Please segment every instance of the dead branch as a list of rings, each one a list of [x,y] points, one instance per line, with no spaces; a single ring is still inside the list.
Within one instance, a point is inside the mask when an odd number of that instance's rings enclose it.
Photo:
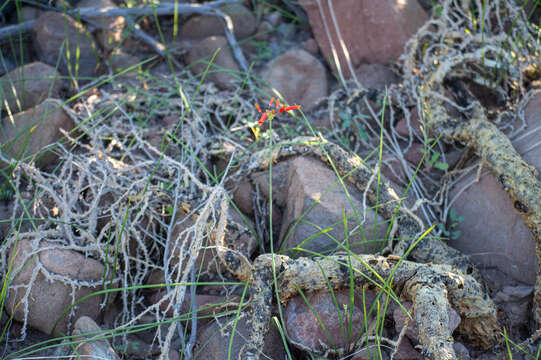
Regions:
[[[248,70],[247,63],[233,34],[233,24],[231,18],[219,10],[219,7],[223,5],[238,2],[238,0],[217,0],[217,1],[201,4],[195,4],[165,3],[155,7],[145,7],[123,8],[114,7],[98,8],[83,8],[65,12],[72,16],[79,17],[83,19],[90,19],[100,17],[129,16],[134,17],[155,15],[164,16],[178,14],[199,14],[215,16],[219,17],[224,24],[225,34],[230,46],[239,65],[244,72]],[[31,20],[17,24],[5,27],[0,30],[0,42],[14,36],[22,34],[31,30],[35,20]]]

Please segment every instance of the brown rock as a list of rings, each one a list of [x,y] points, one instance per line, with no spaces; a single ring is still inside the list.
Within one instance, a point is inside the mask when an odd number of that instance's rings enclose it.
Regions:
[[[285,324],[290,340],[295,344],[301,345],[301,347],[308,348],[317,353],[323,353],[327,349],[343,348],[348,342],[348,336],[350,341],[357,338],[366,331],[364,322],[362,295],[354,294],[353,305],[351,302],[349,290],[334,291],[336,305],[330,292],[317,292],[306,295],[306,301],[300,296],[296,296],[289,301],[284,312]],[[366,300],[366,312],[369,313],[371,305],[378,293],[369,291],[365,294]],[[373,309],[367,323],[369,328],[376,315]],[[352,333],[346,333],[348,328],[351,324]]]
[[[356,76],[359,81],[364,87],[368,89],[379,90],[384,90],[385,88],[397,83],[398,83],[399,79],[389,67],[385,65],[376,63],[370,64],[362,64],[357,67],[355,71]]]
[[[272,201],[279,206],[282,207],[286,205],[288,194],[288,186],[287,179],[291,160],[286,160],[278,163],[272,167]],[[268,201],[270,197],[270,193],[269,170],[265,171],[257,172],[252,175],[252,179],[255,186],[258,186],[260,191]]]
[[[238,185],[233,194],[233,198],[235,203],[243,213],[247,214],[251,216],[254,212],[252,201],[252,197],[253,195],[254,189],[251,182],[247,181]]]
[[[22,6],[21,11],[21,21],[28,21],[37,19],[43,12],[43,10],[33,6]]]
[[[64,311],[74,302],[101,289],[104,273],[104,266],[99,262],[74,251],[62,249],[56,244],[43,241],[38,245],[21,233],[16,249],[12,249],[9,260],[13,265],[12,274],[16,274],[11,283],[6,299],[6,309],[16,320],[21,321],[27,320],[28,325],[45,333],[51,333],[56,322],[60,319],[55,331],[65,333],[70,315],[62,316]],[[77,305],[74,317],[88,316],[95,320],[100,312],[100,304],[103,300],[103,295],[90,297]],[[81,281],[95,283],[94,288],[86,285],[76,286],[73,293],[71,285]],[[23,304],[26,299],[28,305]],[[41,264],[39,268],[37,260]],[[55,276],[53,280],[50,275]]]
[[[408,119],[405,117],[398,121],[395,126],[395,131],[400,135],[404,137],[409,137],[410,129],[414,135],[420,138],[424,138],[421,129],[421,124],[419,119],[418,112],[416,106],[410,110],[409,126],[408,123]]]
[[[100,27],[96,33],[96,38],[102,49],[108,52],[121,44],[123,31],[126,24],[125,18],[121,16],[116,17],[101,17],[92,19],[94,23]],[[116,7],[116,4],[111,0],[83,0],[77,3],[77,8],[84,8],[88,7],[93,8],[99,8]]]
[[[461,180],[451,192],[451,198],[457,196],[456,200],[451,206],[456,212],[457,216],[461,216],[465,219],[457,224],[456,230],[461,231],[461,236],[449,243],[470,256],[479,267],[495,267],[518,281],[531,285],[535,284],[535,276],[537,269],[537,263],[535,253],[535,240],[530,230],[525,224],[520,212],[523,205],[512,201],[496,178],[485,170],[479,182],[475,182],[477,176],[476,172]],[[541,92],[537,91],[524,108],[524,118],[528,127],[513,140],[513,145],[517,151],[527,163],[541,170],[541,149],[538,145],[541,132]],[[460,190],[473,181],[473,185],[459,195]]]
[[[139,68],[135,66],[142,61],[137,57],[124,52],[120,49],[113,51],[109,59],[111,66],[115,72],[120,72],[123,70],[133,67],[127,74],[136,74]]]
[[[106,339],[92,340],[92,337],[100,337],[104,335],[97,335],[83,336],[74,338],[74,341],[80,341],[80,343],[76,345],[73,355],[83,358],[111,360],[120,360],[120,359]],[[93,319],[87,316],[81,316],[75,323],[72,335],[83,335],[95,332],[101,332],[102,330],[95,322]]]
[[[519,281],[529,284],[534,284],[536,271],[535,241],[531,232],[525,224],[519,212],[515,210],[511,199],[494,176],[485,171],[478,182],[476,182],[477,171],[463,178],[457,183],[451,192],[450,196],[457,199],[451,205],[458,217],[462,217],[463,221],[458,222],[455,229],[461,232],[458,238],[449,240],[450,245],[469,255],[477,267],[482,268],[496,267],[505,273]],[[461,193],[459,192],[470,183],[474,183]]]
[[[419,5],[416,0],[399,1],[395,0],[342,0],[332,2],[334,15],[345,47],[348,51],[353,67],[357,67],[361,63],[378,63],[385,64],[402,54],[406,41],[428,20],[428,15]],[[332,48],[327,36],[321,15],[322,10],[329,29],[334,47],[337,52],[341,68],[347,78],[351,75],[345,60],[346,59],[337,35],[328,6],[329,2],[321,1],[322,7],[321,11],[316,0],[308,0],[300,3],[308,15],[312,30],[325,59],[331,59],[335,62],[332,52]]]
[[[421,161],[424,155],[424,151],[425,149],[424,145],[423,145],[419,143],[413,143],[409,150],[404,154],[404,158],[414,165],[417,166]]]
[[[3,145],[3,150],[5,154],[17,159],[22,159],[28,156],[37,154],[44,148],[64,138],[59,129],[61,128],[68,132],[74,128],[74,124],[61,107],[61,101],[54,99],[47,99],[42,103],[32,108],[3,119],[0,140]],[[50,150],[36,156],[36,163],[40,166],[44,166],[54,161],[58,156]]]
[[[225,36],[224,26],[219,17],[207,15],[197,16],[192,17],[185,22],[182,27],[182,32],[183,36],[189,39],[201,39],[212,36]],[[234,34],[237,39],[243,39],[255,33],[256,29],[256,19],[253,13],[247,8],[240,4],[232,4],[223,6],[220,10],[230,16],[233,23],[233,30]]]
[[[316,56],[319,51],[319,48],[317,43],[314,38],[309,38],[309,39],[305,41],[303,45],[303,49],[312,55]]]
[[[528,286],[521,285],[517,286],[506,286],[494,296],[494,300],[506,313],[508,322],[506,325],[510,326],[513,329],[517,329],[521,327],[527,327],[528,321],[530,315],[529,308],[533,292],[533,286]]]
[[[41,61],[55,67],[58,62],[58,69],[61,74],[77,77],[90,77],[94,75],[98,62],[98,57],[97,48],[90,34],[86,31],[82,25],[67,15],[58,12],[48,11],[39,17],[35,22],[32,28],[33,30],[35,47],[39,55]],[[57,61],[60,55],[60,62]],[[69,59],[67,55],[69,49]]]
[[[4,109],[9,113],[16,113],[28,109],[37,105],[48,97],[59,97],[63,82],[60,78],[60,74],[51,66],[38,62],[34,62],[18,68],[6,74],[0,78],[1,91],[0,98],[1,108]]]
[[[274,59],[270,64],[264,73],[263,76],[271,88],[276,90],[283,98],[286,103],[292,105],[301,105],[303,111],[307,112],[314,108],[318,100],[327,96],[327,84],[326,71],[323,65],[314,57],[304,50],[296,49],[298,50],[290,50]]]
[[[409,302],[403,302],[402,304],[405,309],[410,313],[411,317],[408,323],[408,327],[406,331],[406,335],[413,343],[418,344],[418,330],[417,326],[415,322],[415,317],[412,310],[412,304]],[[397,333],[400,333],[408,318],[408,315],[406,315],[401,307],[395,306],[393,313],[393,317],[395,324],[395,329]],[[460,315],[454,309],[450,307],[448,312],[449,320],[449,327],[452,334],[457,327],[460,323],[461,319]]]
[[[208,324],[199,331],[198,330],[196,344],[194,351],[195,358],[204,358],[218,360],[227,360],[230,339],[233,334],[233,342],[231,350],[231,358],[235,357],[240,353],[241,349],[249,340],[247,330],[247,318],[240,318],[237,324],[235,333],[232,332],[234,321],[234,317],[221,317],[218,322],[214,321]],[[260,358],[271,359],[282,359],[287,357],[283,344],[281,336],[277,329],[273,324],[269,324],[269,331],[266,336]]]
[[[324,252],[342,248],[335,241],[345,245],[344,224],[344,212],[348,219],[348,228],[350,232],[359,224],[359,229],[349,236],[350,249],[356,253],[372,253],[383,248],[387,225],[378,215],[376,227],[376,216],[373,210],[363,208],[362,195],[352,186],[345,182],[346,188],[351,200],[351,204],[343,187],[339,182],[334,172],[319,161],[311,158],[300,157],[293,160],[290,166],[288,177],[288,193],[287,204],[282,223],[281,238],[289,249],[302,244],[303,248],[318,252]],[[331,229],[324,234],[320,234],[321,230]],[[361,224],[365,215],[365,223]]]
[[[218,48],[219,50],[210,67],[205,79],[214,82],[216,86],[222,89],[232,89],[235,85],[235,78],[230,72],[238,72],[239,68],[235,60],[225,37],[219,36],[211,36],[199,41],[188,53],[185,58],[186,65],[189,65],[193,73],[197,75],[202,75],[205,71],[212,57]]]

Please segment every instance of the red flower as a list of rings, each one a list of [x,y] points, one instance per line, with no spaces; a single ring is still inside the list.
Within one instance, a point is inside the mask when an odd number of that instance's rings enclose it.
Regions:
[[[262,114],[258,122],[259,125],[262,125],[267,118],[271,118],[272,119],[276,113],[276,109],[270,109],[270,108],[273,104],[275,100],[274,96],[270,101],[268,107],[268,109],[264,112],[262,111],[260,107],[257,103],[255,104],[254,105],[257,111]],[[276,102],[275,106],[277,110],[278,108],[278,114],[292,110],[295,110],[300,108],[302,106],[298,105],[290,106],[286,107],[285,105],[280,106],[280,100],[276,98]]]

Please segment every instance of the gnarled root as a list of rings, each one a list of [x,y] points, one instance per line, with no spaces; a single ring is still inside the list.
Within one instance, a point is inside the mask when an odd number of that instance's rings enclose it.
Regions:
[[[415,320],[419,329],[419,338],[425,358],[441,360],[456,358],[453,348],[453,339],[449,327],[448,310],[450,306],[458,312],[463,320],[457,331],[477,344],[486,348],[492,346],[497,340],[498,327],[495,308],[491,299],[484,293],[480,284],[471,275],[465,275],[452,266],[447,265],[421,264],[405,261],[393,256],[387,257],[368,255],[349,256],[339,255],[313,259],[305,258],[294,260],[286,256],[266,254],[258,257],[254,262],[252,285],[253,296],[251,307],[251,320],[249,324],[252,336],[242,358],[249,359],[257,359],[262,345],[271,314],[273,274],[276,275],[276,291],[282,303],[286,303],[292,297],[298,294],[298,289],[308,292],[329,290],[329,284],[335,289],[347,287],[350,283],[350,274],[352,274],[355,287],[360,288],[367,284],[384,291],[397,301],[395,293],[399,293],[402,298],[413,303]],[[387,289],[383,279],[393,278],[392,289]]]

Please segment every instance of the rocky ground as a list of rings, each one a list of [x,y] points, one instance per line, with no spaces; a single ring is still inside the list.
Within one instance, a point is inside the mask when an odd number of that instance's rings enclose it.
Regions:
[[[238,355],[250,338],[247,285],[239,282],[222,263],[215,239],[225,232],[225,245],[250,259],[272,252],[291,256],[326,256],[344,250],[358,254],[388,254],[388,244],[397,230],[357,187],[344,181],[328,163],[310,155],[289,157],[274,163],[270,169],[243,170],[245,159],[265,147],[303,135],[319,135],[360,156],[375,175],[370,181],[386,179],[427,227],[435,224],[431,241],[442,241],[468,255],[479,271],[498,312],[499,340],[488,349],[473,341],[460,330],[467,320],[449,306],[448,319],[456,359],[537,359],[540,342],[516,346],[535,332],[533,295],[537,272],[536,239],[524,218],[524,204],[511,199],[499,180],[464,142],[444,141],[427,128],[422,102],[406,94],[407,43],[419,31],[436,31],[424,24],[439,17],[453,1],[396,1],[360,0],[326,1],[257,0],[209,2],[163,1],[159,4],[125,0],[29,2],[16,0],[3,7],[0,30],[1,170],[0,199],[0,266],[4,285],[1,295],[1,349],[3,358],[80,355],[108,359],[223,359]],[[273,321],[261,352],[269,359],[429,359],[412,316],[416,310],[406,293],[391,294],[376,287],[346,288],[331,291],[303,292],[284,303],[274,300]],[[541,97],[538,67],[520,77],[524,83],[508,87],[503,74],[495,87],[467,80],[467,90],[459,90],[450,79],[445,95],[471,92],[526,162],[541,170]],[[475,22],[477,5],[473,1],[455,22],[471,33],[484,28]],[[257,124],[266,109],[282,109],[270,98],[280,98],[283,106],[301,105],[300,110],[268,114],[263,124]],[[532,28],[539,32],[535,1],[523,4]],[[468,109],[458,100],[448,112],[459,117]],[[120,11],[102,16],[93,10],[114,8]],[[223,29],[230,20],[231,34]],[[146,9],[135,15],[136,6]],[[486,23],[496,23],[497,14]]]

